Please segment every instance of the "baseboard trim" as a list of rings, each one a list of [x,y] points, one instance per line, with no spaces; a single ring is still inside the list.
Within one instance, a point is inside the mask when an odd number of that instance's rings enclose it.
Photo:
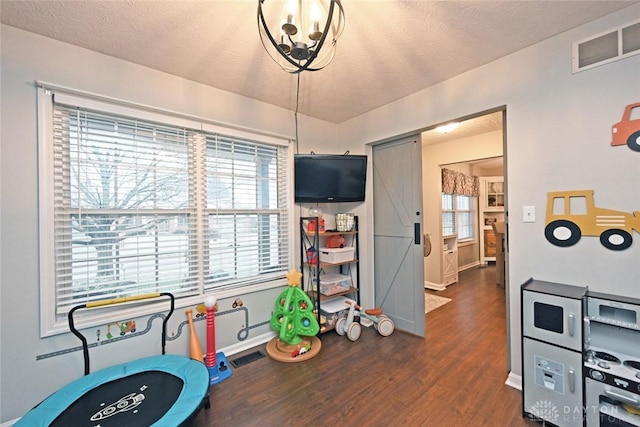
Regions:
[[[269,332],[256,337],[216,350],[223,352],[227,357],[255,347],[266,343],[278,334],[274,332]]]
[[[463,266],[459,266],[458,269],[459,272],[462,271],[479,266],[480,265],[480,261],[476,261],[469,264],[467,264]]]
[[[505,383],[505,384],[518,390],[522,391],[522,379],[521,375],[517,375],[510,372]]]
[[[446,289],[446,286],[442,284],[438,284],[430,282],[425,281],[424,284],[424,288],[427,289],[438,291],[441,291]]]

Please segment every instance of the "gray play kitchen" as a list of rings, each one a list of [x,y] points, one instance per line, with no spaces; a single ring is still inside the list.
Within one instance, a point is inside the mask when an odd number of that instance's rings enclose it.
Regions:
[[[640,299],[601,293],[591,292],[588,288],[530,279],[521,286],[522,315],[523,393],[523,416],[539,421],[546,425],[600,427],[640,427]]]

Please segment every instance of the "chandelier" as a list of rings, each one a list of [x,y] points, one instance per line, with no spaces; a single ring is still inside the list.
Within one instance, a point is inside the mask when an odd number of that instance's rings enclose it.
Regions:
[[[330,63],[335,54],[337,41],[344,28],[344,13],[340,0],[285,0],[284,6],[279,14],[267,7],[267,3],[273,4],[280,4],[274,0],[258,0],[258,24],[261,41],[271,58],[280,65],[282,69],[290,73],[299,73],[306,70],[311,71],[320,70]]]

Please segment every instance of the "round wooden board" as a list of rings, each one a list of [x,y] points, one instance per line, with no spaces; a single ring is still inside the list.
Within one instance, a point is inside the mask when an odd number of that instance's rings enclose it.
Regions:
[[[271,358],[281,362],[302,362],[312,358],[318,354],[321,348],[321,342],[319,338],[315,336],[311,337],[304,337],[301,343],[294,345],[287,344],[279,339],[279,337],[274,337],[267,343],[266,350],[268,354]],[[304,354],[293,357],[290,355],[297,349],[303,347],[310,343],[312,347]]]

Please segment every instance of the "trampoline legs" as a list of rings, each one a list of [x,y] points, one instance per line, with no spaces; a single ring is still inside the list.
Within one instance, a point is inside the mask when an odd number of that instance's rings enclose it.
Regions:
[[[205,410],[206,410],[210,409],[211,405],[209,397],[209,394],[206,395],[204,406]]]

